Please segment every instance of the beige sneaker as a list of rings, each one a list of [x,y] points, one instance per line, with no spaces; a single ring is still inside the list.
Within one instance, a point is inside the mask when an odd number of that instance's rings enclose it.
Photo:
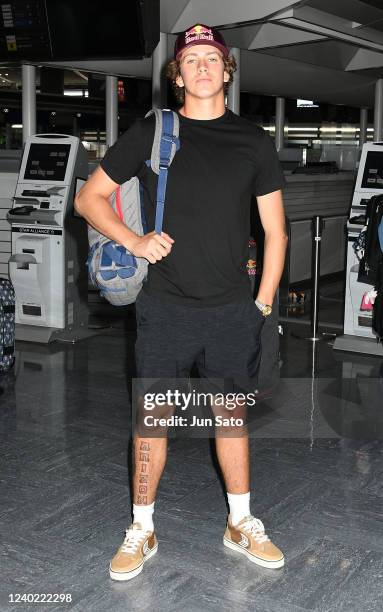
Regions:
[[[146,531],[143,530],[140,523],[133,523],[126,531],[126,535],[123,543],[112,560],[109,567],[110,577],[115,580],[123,581],[132,579],[140,573],[146,560],[155,554],[158,548],[158,543],[154,532]]]
[[[266,534],[262,521],[250,515],[241,520],[235,527],[231,524],[229,515],[226,529],[223,540],[224,545],[233,550],[244,554],[252,562],[267,568],[281,568],[284,564],[284,555],[270,540]]]

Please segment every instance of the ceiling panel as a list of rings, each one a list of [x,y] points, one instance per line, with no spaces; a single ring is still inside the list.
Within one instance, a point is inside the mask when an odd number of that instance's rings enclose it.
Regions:
[[[363,0],[363,3],[376,8],[379,9],[383,8],[382,7],[382,0]]]
[[[383,18],[382,20],[375,22],[372,24],[370,24],[370,27],[372,27],[376,30],[383,32]]]
[[[307,32],[293,28],[290,28],[273,23],[267,23],[222,30],[222,32],[228,45],[238,47],[244,49],[252,49],[256,50],[291,45],[300,44],[309,41],[316,41],[325,39],[326,37]]]
[[[175,24],[184,11],[187,6],[191,0],[161,0],[160,7],[160,28],[162,32],[172,32]]]
[[[65,62],[55,62],[44,63],[44,65],[55,67],[66,67],[70,69],[78,69],[87,72],[99,73],[120,76],[133,76],[145,78],[151,78],[152,66],[152,62],[151,58],[146,58],[142,60],[133,60],[129,61],[125,60],[95,61],[80,61],[71,63]]]
[[[383,65],[383,53],[378,53],[363,49],[358,49],[355,54],[346,67],[346,71],[362,71],[371,68],[381,68]]]
[[[378,67],[374,68],[367,68],[363,70],[355,71],[352,72],[355,74],[359,74],[370,78],[372,83],[375,85],[376,80],[379,79],[383,78],[383,67]],[[374,104],[373,99],[371,102],[371,106],[375,105]]]
[[[231,47],[237,47],[243,49],[248,49],[256,36],[263,26],[263,24],[254,24],[252,25],[247,25],[239,27],[226,29],[222,30],[226,43]]]
[[[296,45],[265,51],[265,53],[285,58],[325,67],[344,71],[357,52],[357,49],[353,46],[330,40],[315,42],[307,44]]]
[[[310,0],[306,5],[316,9],[317,9],[353,22],[358,22],[362,24],[366,24],[383,19],[383,2],[379,0],[380,6],[375,8],[373,6],[369,6],[364,2],[360,0]]]
[[[310,99],[330,103],[366,107],[373,106],[375,82],[368,77],[325,68],[293,60],[277,57],[264,53],[256,53],[244,50],[241,54],[241,89],[273,96]]]
[[[271,15],[293,6],[301,4],[301,0],[219,0],[219,2],[203,0],[190,0],[174,23],[171,32],[180,32],[193,25],[200,22],[210,25],[223,26],[259,20],[266,19]],[[169,4],[166,4],[164,8],[169,8]]]

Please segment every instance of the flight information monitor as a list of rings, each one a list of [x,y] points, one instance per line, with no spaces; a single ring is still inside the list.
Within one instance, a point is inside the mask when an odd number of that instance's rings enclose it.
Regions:
[[[376,190],[383,189],[383,151],[368,151],[366,156],[366,160],[362,179],[361,188]]]
[[[32,143],[30,147],[24,175],[24,180],[60,181],[64,181],[70,150],[70,144],[42,144]]]
[[[8,0],[0,5],[0,58],[6,61],[34,61],[108,59],[138,59],[151,54],[157,45],[160,31],[160,0],[102,0]]]

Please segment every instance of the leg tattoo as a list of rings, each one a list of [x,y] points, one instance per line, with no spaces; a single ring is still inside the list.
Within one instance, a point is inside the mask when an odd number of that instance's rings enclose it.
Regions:
[[[149,474],[149,464],[150,446],[149,442],[141,441],[139,451],[139,482],[137,500],[137,504],[147,505],[147,499],[148,484]]]

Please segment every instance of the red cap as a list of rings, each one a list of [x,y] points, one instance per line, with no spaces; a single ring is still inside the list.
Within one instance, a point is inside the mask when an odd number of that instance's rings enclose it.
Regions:
[[[224,56],[228,56],[229,52],[224,39],[220,32],[214,28],[201,24],[196,24],[184,32],[178,35],[175,43],[174,54],[175,59],[177,59],[182,51],[186,48],[195,45],[205,44],[213,46],[217,48],[222,52]]]

